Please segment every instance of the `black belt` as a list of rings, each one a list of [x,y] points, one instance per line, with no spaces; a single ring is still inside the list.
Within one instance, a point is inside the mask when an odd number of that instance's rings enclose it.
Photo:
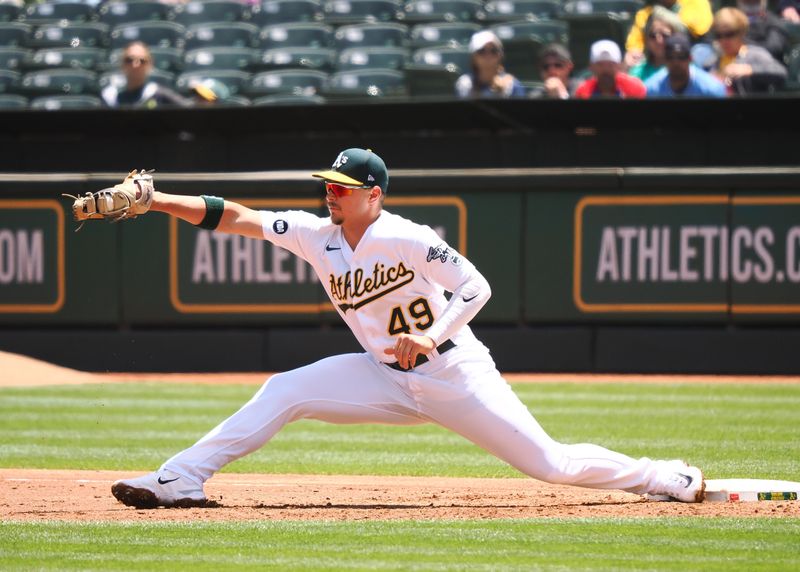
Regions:
[[[448,351],[457,345],[449,339],[438,346],[436,349],[440,355]],[[413,368],[404,369],[397,361],[392,363],[384,363],[388,367],[400,371],[408,371]],[[425,354],[420,354],[417,358],[416,363],[414,367],[419,366],[429,361],[429,358]]]

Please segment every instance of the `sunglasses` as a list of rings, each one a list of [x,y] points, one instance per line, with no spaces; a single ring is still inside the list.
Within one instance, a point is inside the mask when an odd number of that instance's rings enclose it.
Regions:
[[[484,55],[489,54],[494,55],[498,55],[501,53],[499,49],[495,47],[485,47],[476,51],[477,54]]]
[[[565,66],[563,62],[551,62],[547,63],[543,63],[541,66],[542,71],[547,71],[552,68],[555,69],[563,69]]]
[[[649,32],[648,34],[648,38],[651,39],[665,39],[670,37],[671,35],[670,33],[656,32]]]
[[[126,65],[132,65],[137,62],[139,65],[143,65],[149,63],[149,58],[142,58],[129,56],[123,57],[123,63]]]
[[[326,181],[325,186],[326,192],[333,194],[338,198],[352,195],[353,191],[357,189],[369,189],[373,186],[350,186]]]
[[[718,39],[730,39],[736,37],[741,33],[737,31],[728,31],[726,32],[718,32],[715,34]]]

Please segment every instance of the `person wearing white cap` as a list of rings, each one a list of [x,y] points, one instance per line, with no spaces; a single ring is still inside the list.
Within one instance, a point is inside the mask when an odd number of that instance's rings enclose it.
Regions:
[[[503,60],[503,47],[499,38],[492,31],[484,30],[476,33],[472,36],[469,45],[471,56],[471,72],[464,74],[457,79],[455,86],[456,95],[461,98],[474,97],[495,97],[504,98],[525,96],[525,90],[519,81],[512,75],[506,72],[502,64]]]
[[[593,43],[590,50],[590,66],[593,76],[582,83],[575,92],[575,98],[587,99],[598,97],[625,98],[645,98],[646,90],[641,80],[620,72],[622,57],[621,50],[615,42],[605,39]]]

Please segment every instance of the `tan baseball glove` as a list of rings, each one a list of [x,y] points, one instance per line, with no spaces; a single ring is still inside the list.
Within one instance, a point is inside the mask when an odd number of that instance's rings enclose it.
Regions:
[[[81,229],[85,220],[102,219],[114,222],[135,217],[148,211],[152,203],[154,190],[152,172],[143,170],[139,171],[133,169],[121,183],[94,193],[87,193],[82,197],[65,194],[63,196],[73,199],[72,209],[75,220],[82,223],[77,230]]]

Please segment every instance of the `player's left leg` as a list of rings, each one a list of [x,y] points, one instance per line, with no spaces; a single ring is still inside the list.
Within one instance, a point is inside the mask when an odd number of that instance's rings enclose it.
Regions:
[[[419,375],[421,410],[433,421],[458,433],[528,475],[547,482],[606,489],[619,489],[639,494],[664,494],[689,502],[702,498],[702,475],[698,469],[686,467],[675,462],[655,461],[645,457],[638,459],[592,444],[561,444],[547,434],[497,371],[491,359],[479,352],[470,353],[453,350],[444,356],[451,363],[429,376]]]

